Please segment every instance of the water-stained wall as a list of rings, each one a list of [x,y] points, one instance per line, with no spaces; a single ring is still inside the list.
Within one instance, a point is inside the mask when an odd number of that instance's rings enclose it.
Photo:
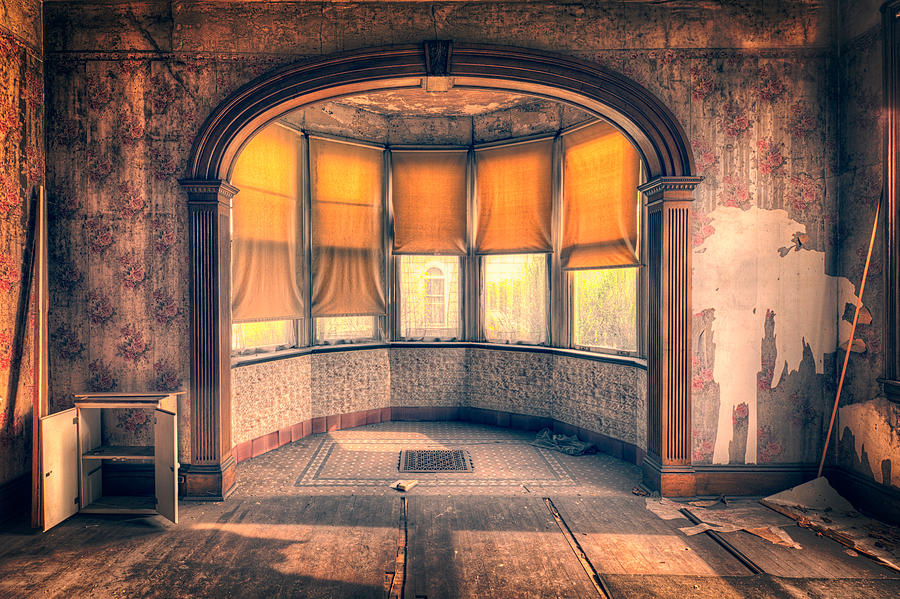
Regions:
[[[883,78],[882,68],[883,38],[879,8],[882,2],[875,0],[860,2],[842,2],[838,70],[840,89],[839,117],[840,183],[842,203],[839,214],[840,272],[858,287],[861,282],[876,208],[882,193],[883,142],[882,98]],[[900,488],[900,405],[879,396],[877,378],[883,375],[885,359],[883,348],[885,313],[883,242],[883,228],[879,228],[862,299],[872,317],[861,319],[855,337],[861,339],[856,352],[851,353],[837,419],[831,451],[837,448],[837,464],[887,486]],[[852,299],[849,305],[842,300],[838,307],[841,327],[848,338],[854,311]]]
[[[32,195],[44,181],[44,72],[40,0],[0,4],[0,487],[30,470],[31,451],[33,376],[32,329],[26,326],[34,321],[30,313],[26,323],[20,323],[18,334],[23,340],[21,360],[16,360],[17,314],[23,303],[29,301],[27,286],[23,295],[23,254],[26,240],[27,216]]]
[[[277,66],[338,51],[436,38],[547,49],[591,61],[629,76],[660,97],[682,123],[694,147],[701,183],[694,206],[694,460],[698,463],[809,462],[816,458],[825,407],[833,385],[834,345],[821,332],[835,329],[834,301],[818,302],[816,294],[853,293],[854,277],[836,270],[837,142],[835,61],[830,4],[788,1],[752,3],[678,2],[557,3],[553,2],[302,2],[294,3],[170,2],[148,0],[126,3],[47,3],[49,189],[53,207],[52,254],[53,405],[67,407],[72,390],[183,386],[187,379],[187,256],[185,196],[176,183],[201,122],[221,100],[249,80]],[[733,277],[717,263],[735,259],[747,265],[747,276]],[[728,331],[734,321],[749,325],[744,331]]]

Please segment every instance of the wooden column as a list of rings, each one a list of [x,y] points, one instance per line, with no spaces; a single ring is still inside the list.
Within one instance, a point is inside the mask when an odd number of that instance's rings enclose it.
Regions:
[[[885,394],[894,401],[900,401],[900,331],[900,257],[898,253],[900,206],[897,195],[900,190],[900,93],[900,0],[882,5],[884,33],[884,114],[886,119],[884,141],[884,245],[885,307],[884,342],[884,378],[882,382]]]
[[[238,190],[226,182],[217,180],[181,180],[181,185],[188,192],[190,256],[190,404],[191,462],[182,468],[183,479],[182,494],[186,499],[222,500],[235,488],[235,462],[232,452],[231,423],[231,379],[230,351],[231,347],[230,278],[230,221],[231,199]]]
[[[695,494],[694,472],[691,462],[691,249],[691,215],[692,191],[702,179],[698,177],[660,177],[643,185],[638,189],[647,197],[647,261],[649,285],[648,336],[648,452],[644,462],[644,483],[664,496],[691,496]]]

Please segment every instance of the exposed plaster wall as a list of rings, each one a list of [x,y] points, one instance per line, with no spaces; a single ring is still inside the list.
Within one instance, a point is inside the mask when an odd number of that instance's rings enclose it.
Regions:
[[[791,219],[786,211],[721,206],[708,215],[710,224],[717,232],[694,249],[694,309],[699,312],[711,309],[714,319],[706,331],[714,340],[712,378],[719,383],[719,412],[713,463],[726,464],[735,457],[732,449],[737,431],[747,434],[744,456],[736,456],[745,463],[756,463],[758,459],[758,398],[760,387],[777,388],[785,376],[798,370],[807,353],[811,356],[816,374],[826,374],[825,363],[832,360],[837,341],[836,323],[840,315],[836,306],[839,286],[846,296],[848,282],[826,274],[825,252],[807,249],[797,244],[796,239],[807,232],[805,225]],[[774,354],[767,370],[763,364],[763,342],[767,321],[773,321]],[[821,391],[810,385],[806,392],[816,394],[813,405],[822,409]],[[745,418],[746,428],[734,425]]]
[[[846,405],[840,408],[838,420],[841,428],[841,433],[839,454],[843,465],[853,467],[857,472],[868,475],[881,484],[900,487],[900,472],[895,470],[900,462],[900,405],[883,397],[879,397],[869,401]]]
[[[17,379],[13,357],[17,313],[23,301],[22,276],[28,207],[32,195],[44,181],[44,66],[42,42],[41,4],[39,0],[0,3],[0,486],[22,475],[31,468],[33,371],[32,328],[24,329],[24,346]],[[29,313],[28,323],[33,323],[33,314]]]

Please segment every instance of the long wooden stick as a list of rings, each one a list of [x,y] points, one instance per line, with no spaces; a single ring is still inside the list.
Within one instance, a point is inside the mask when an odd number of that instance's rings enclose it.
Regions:
[[[881,204],[880,200],[877,206],[861,282],[856,301],[856,308],[848,341],[839,382],[823,449],[816,477],[821,477],[830,441],[847,368],[857,326],[865,287],[878,224]]]
[[[43,186],[41,187],[36,209],[34,249],[34,329],[33,333],[34,387],[32,402],[33,433],[32,454],[32,489],[31,524],[34,529],[43,527],[42,460],[40,429],[40,419],[48,414],[48,309],[49,305],[48,292],[48,240],[46,199]]]

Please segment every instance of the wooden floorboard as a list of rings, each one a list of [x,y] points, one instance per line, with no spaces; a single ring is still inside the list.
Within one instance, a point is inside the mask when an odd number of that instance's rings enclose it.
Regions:
[[[552,499],[598,572],[598,573],[656,575],[738,576],[750,574],[746,569],[705,535],[689,537],[678,531],[676,527],[691,525],[686,519],[664,521],[645,509],[643,497],[564,497]]]
[[[471,496],[467,497],[415,497],[410,499],[409,599],[420,597],[507,597],[511,598],[544,597],[579,598],[597,596],[593,587],[539,496],[504,498]]]
[[[354,447],[369,438],[379,451],[344,451],[339,464],[325,465],[352,478],[356,468],[360,477],[337,487],[315,481],[296,486],[325,436],[317,436],[238,464],[239,489],[224,503],[180,503],[181,523],[172,525],[160,517],[79,515],[44,534],[33,533],[22,524],[0,530],[0,598],[283,598],[383,598],[386,573],[395,569],[399,532],[401,496],[408,499],[408,537],[405,599],[591,598],[599,595],[542,498],[549,497],[615,598],[686,597],[703,599],[807,597],[833,599],[900,596],[900,582],[894,573],[861,557],[849,557],[838,543],[787,523],[787,528],[803,550],[786,549],[741,532],[722,535],[767,571],[755,576],[705,534],[688,537],[676,529],[689,524],[685,518],[665,522],[647,510],[644,498],[630,494],[641,477],[638,468],[607,456],[551,456],[540,476],[528,471],[535,455],[526,433],[457,423],[390,423],[329,434],[333,442],[352,439]],[[386,459],[396,468],[397,453],[383,448],[386,439],[399,450],[405,439],[421,444],[423,438],[477,444],[474,485],[424,479],[406,495],[387,487],[397,476],[373,483],[373,473],[390,470],[376,459]],[[515,471],[530,482],[491,481],[491,476]]]
[[[900,574],[890,570],[861,555],[852,556],[847,553],[845,547],[830,539],[818,535],[813,531],[795,525],[787,522],[783,527],[795,542],[800,544],[802,548],[797,549],[776,545],[743,531],[722,534],[722,536],[771,575],[788,578],[837,578],[854,579],[863,578],[886,579],[900,579]]]

